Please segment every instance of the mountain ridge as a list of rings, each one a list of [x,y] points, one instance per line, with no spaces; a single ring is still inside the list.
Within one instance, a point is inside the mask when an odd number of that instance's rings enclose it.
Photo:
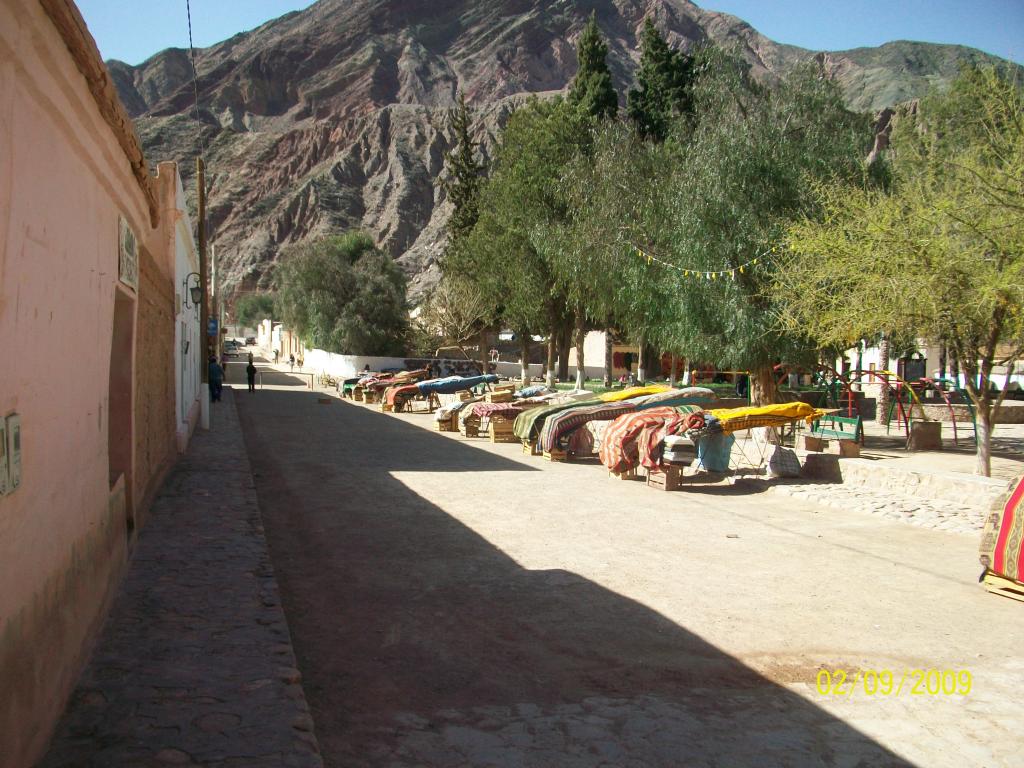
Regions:
[[[705,10],[686,0],[439,0],[433,4],[403,0],[322,0],[308,8],[290,13],[196,52],[200,107],[197,118],[191,63],[186,49],[165,49],[135,67],[112,59],[107,65],[151,159],[194,157],[196,144],[205,145],[212,236],[230,292],[266,286],[270,268],[285,245],[350,227],[364,228],[409,274],[414,299],[436,281],[448,207],[437,179],[450,143],[446,114],[461,89],[474,110],[476,137],[485,156],[491,152],[506,117],[529,95],[564,91],[576,71],[575,39],[592,10],[608,41],[610,65],[621,102],[639,59],[638,38],[644,19],[651,17],[672,46],[688,50],[708,42],[734,49],[750,63],[754,77],[771,80],[804,60],[814,60],[838,82],[851,108],[869,111],[923,95],[928,86],[951,80],[961,62],[1002,63],[1001,59],[967,47],[900,41],[842,52],[817,52],[773,42],[745,22],[727,14]],[[186,162],[182,176],[192,176]]]

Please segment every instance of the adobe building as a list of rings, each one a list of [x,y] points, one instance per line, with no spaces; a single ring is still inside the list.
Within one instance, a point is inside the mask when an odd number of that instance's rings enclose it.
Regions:
[[[6,449],[0,453],[0,764],[17,767],[30,765],[42,754],[105,616],[150,503],[194,423],[198,395],[198,317],[182,306],[180,271],[195,270],[194,250],[178,240],[192,238],[175,167],[161,166],[159,178],[150,176],[138,139],[81,17],[70,0],[0,0],[0,332],[5,359],[0,368],[0,421]]]

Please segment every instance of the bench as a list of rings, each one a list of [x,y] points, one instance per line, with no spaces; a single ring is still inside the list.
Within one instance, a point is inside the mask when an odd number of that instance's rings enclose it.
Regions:
[[[839,447],[839,455],[846,457],[859,457],[863,433],[863,426],[861,417],[847,417],[832,414],[821,417],[810,424],[810,435],[804,436],[804,450],[820,452],[824,450],[826,440],[837,440]]]

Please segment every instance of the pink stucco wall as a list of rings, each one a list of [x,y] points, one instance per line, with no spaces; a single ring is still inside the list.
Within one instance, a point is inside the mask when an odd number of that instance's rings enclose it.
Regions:
[[[2,765],[27,765],[39,755],[74,683],[124,565],[128,542],[125,520],[134,496],[123,484],[111,488],[108,472],[108,383],[115,293],[118,288],[118,216],[123,214],[137,234],[140,248],[149,250],[159,274],[174,267],[163,228],[153,229],[143,192],[113,132],[102,117],[61,36],[35,0],[0,0],[0,349],[0,418],[13,411],[21,415],[23,447],[21,488],[0,500],[0,740]],[[129,291],[137,326],[139,300]]]

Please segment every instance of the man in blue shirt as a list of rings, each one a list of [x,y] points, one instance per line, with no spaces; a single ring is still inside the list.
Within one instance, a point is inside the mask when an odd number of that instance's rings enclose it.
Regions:
[[[218,364],[215,356],[211,356],[209,360],[208,377],[210,393],[212,402],[219,402],[223,386],[224,372],[222,367]]]

